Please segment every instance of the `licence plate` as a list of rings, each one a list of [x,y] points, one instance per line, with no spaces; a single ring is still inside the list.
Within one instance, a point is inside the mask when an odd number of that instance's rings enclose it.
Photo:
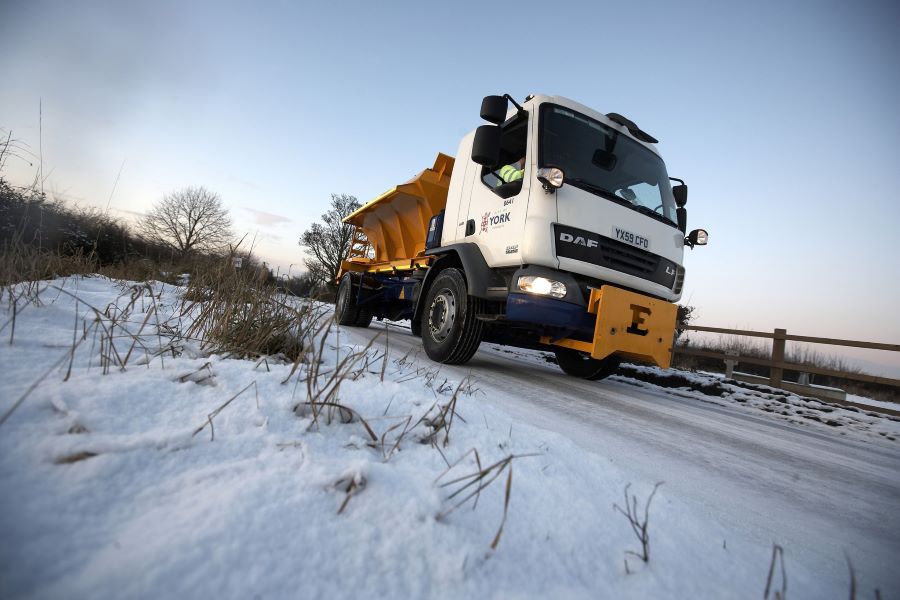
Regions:
[[[634,233],[615,226],[612,227],[612,237],[618,241],[646,250],[650,250],[650,244],[649,239]]]

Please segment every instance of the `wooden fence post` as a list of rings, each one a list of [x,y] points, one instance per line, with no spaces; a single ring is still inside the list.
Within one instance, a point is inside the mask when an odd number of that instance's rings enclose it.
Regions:
[[[776,363],[784,362],[786,330],[776,328],[774,331],[771,360]],[[781,387],[783,378],[783,368],[779,366],[772,366],[770,369],[770,386],[775,387]]]

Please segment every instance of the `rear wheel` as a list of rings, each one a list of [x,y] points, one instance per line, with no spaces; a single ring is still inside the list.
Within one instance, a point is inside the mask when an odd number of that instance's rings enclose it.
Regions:
[[[346,273],[342,278],[338,287],[337,298],[335,308],[335,319],[339,325],[348,325],[362,327],[368,327],[373,317],[372,313],[369,309],[361,308],[357,305],[357,299],[358,283],[354,283],[353,278],[351,273]]]
[[[566,348],[559,348],[554,350],[560,368],[568,375],[589,380],[598,380],[603,379],[614,373],[621,363],[621,359],[615,356],[611,356],[601,360],[593,359],[587,354]]]
[[[420,323],[420,329],[425,353],[433,360],[446,364],[461,364],[470,360],[477,350],[483,334],[483,322],[475,318],[481,300],[468,295],[466,282],[461,271],[455,268],[447,268],[439,273],[427,294],[424,308]]]
[[[373,314],[371,310],[363,308],[358,308],[358,313],[353,325],[359,327],[365,328],[369,326],[373,318]]]

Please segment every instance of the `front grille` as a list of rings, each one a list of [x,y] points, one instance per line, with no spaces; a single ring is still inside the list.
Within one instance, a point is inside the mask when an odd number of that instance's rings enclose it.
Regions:
[[[601,236],[599,242],[600,249],[604,260],[611,268],[627,273],[640,276],[656,273],[660,260],[659,256],[613,239]]]
[[[615,239],[587,231],[559,224],[554,224],[556,253],[558,257],[569,258],[589,263],[654,282],[671,290],[676,282],[677,264],[666,258]]]
[[[683,283],[684,285],[685,269],[678,265],[675,283],[673,287],[673,293],[678,294],[682,293]]]

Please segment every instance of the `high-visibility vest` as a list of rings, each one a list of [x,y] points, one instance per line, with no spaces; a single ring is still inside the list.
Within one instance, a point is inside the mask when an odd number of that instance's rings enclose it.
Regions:
[[[509,183],[523,179],[524,175],[524,169],[517,169],[512,165],[504,165],[499,171],[499,176],[505,183]]]

